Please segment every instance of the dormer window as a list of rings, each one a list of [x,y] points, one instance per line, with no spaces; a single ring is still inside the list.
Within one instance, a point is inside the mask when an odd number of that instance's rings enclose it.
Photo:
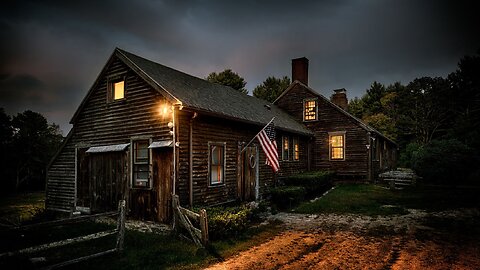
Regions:
[[[113,78],[110,78],[108,82],[107,93],[107,98],[108,102],[112,102],[120,100],[123,100],[125,97],[125,81],[124,77],[117,77]]]
[[[314,121],[318,120],[318,99],[314,98],[316,99],[305,99],[303,103],[303,120],[306,121]]]

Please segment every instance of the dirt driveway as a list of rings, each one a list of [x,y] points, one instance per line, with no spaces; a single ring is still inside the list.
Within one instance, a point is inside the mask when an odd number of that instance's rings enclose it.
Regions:
[[[356,215],[308,215],[281,213],[269,217],[269,221],[276,219],[283,221],[286,230],[269,241],[245,251],[225,261],[212,266],[208,269],[363,269],[480,269],[480,211],[476,209],[464,209],[452,211],[431,213],[415,210],[410,210],[408,215],[388,217],[371,217]]]

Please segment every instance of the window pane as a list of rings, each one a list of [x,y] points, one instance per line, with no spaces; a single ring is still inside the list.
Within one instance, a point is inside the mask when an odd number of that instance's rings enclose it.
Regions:
[[[118,81],[120,82],[115,82],[113,86],[114,90],[114,98],[115,100],[124,98],[124,81]]]
[[[298,139],[294,139],[294,160],[299,160],[299,146]]]
[[[343,133],[342,135],[334,135],[330,136],[330,158],[333,159],[344,159],[344,142],[345,138]]]
[[[283,141],[282,146],[283,144],[282,150],[283,148],[282,155],[282,159],[285,160],[289,160],[289,138],[287,137],[283,137]]]
[[[142,141],[138,142],[135,142],[135,161],[138,162],[148,162],[148,141]]]
[[[218,184],[223,183],[224,179],[224,163],[224,154],[225,146],[213,145],[211,146],[210,147],[210,184]]]
[[[316,120],[316,110],[317,104],[316,100],[308,100],[310,101],[305,101],[304,115],[304,119],[307,120]]]
[[[331,136],[331,143],[332,147],[343,147],[343,135],[334,135],[336,136]]]
[[[331,151],[331,156],[332,154],[331,158],[334,159],[343,159],[343,148],[332,148]]]

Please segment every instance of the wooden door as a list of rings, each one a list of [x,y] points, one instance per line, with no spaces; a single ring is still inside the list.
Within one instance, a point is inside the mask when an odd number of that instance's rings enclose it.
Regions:
[[[125,199],[125,193],[127,182],[127,158],[125,152],[95,153],[90,154],[78,150],[77,155],[78,168],[77,175],[78,179],[77,188],[77,205],[89,208],[91,212],[100,212],[117,210],[119,200]]]
[[[167,223],[171,220],[172,210],[172,199],[173,163],[173,153],[171,148],[157,148],[152,151],[153,163],[153,185],[156,196],[155,208],[156,220],[163,223]]]
[[[241,194],[240,198],[244,201],[251,201],[256,199],[257,195],[256,191],[258,183],[258,148],[255,146],[248,146],[242,154],[242,173],[240,189],[240,194]]]

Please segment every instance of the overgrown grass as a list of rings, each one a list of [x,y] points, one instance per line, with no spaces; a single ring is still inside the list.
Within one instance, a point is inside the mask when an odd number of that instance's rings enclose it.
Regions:
[[[281,228],[278,223],[266,226],[248,228],[242,233],[212,242],[208,250],[200,249],[191,242],[172,234],[161,235],[127,230],[125,238],[125,250],[120,254],[108,255],[69,266],[70,269],[200,269],[265,241],[280,232]],[[110,225],[88,221],[77,224],[73,224],[23,231],[13,231],[0,228],[0,253],[17,250],[29,247],[106,230],[113,229],[115,225]],[[26,256],[18,256],[0,260],[0,269],[32,269],[49,265],[114,248],[117,240],[114,235],[95,240],[47,250]],[[43,213],[44,207],[44,193],[30,193],[0,198],[0,219],[5,219],[13,220],[15,224],[28,223]],[[46,262],[34,265],[28,260],[33,257],[46,258]]]
[[[437,187],[416,187],[400,190],[390,190],[380,186],[364,184],[347,184],[340,185],[323,197],[313,202],[305,202],[295,209],[296,212],[303,213],[336,213],[340,214],[347,213],[363,214],[372,216],[379,215],[384,215],[405,214],[408,208],[421,209],[428,211],[439,211],[458,208],[469,207],[480,207],[480,200],[478,200],[478,196],[480,189],[468,189]]]
[[[31,220],[35,216],[44,211],[45,207],[45,192],[29,192],[31,193],[26,193],[7,195],[0,197],[0,223],[8,223],[19,224],[24,221]]]

